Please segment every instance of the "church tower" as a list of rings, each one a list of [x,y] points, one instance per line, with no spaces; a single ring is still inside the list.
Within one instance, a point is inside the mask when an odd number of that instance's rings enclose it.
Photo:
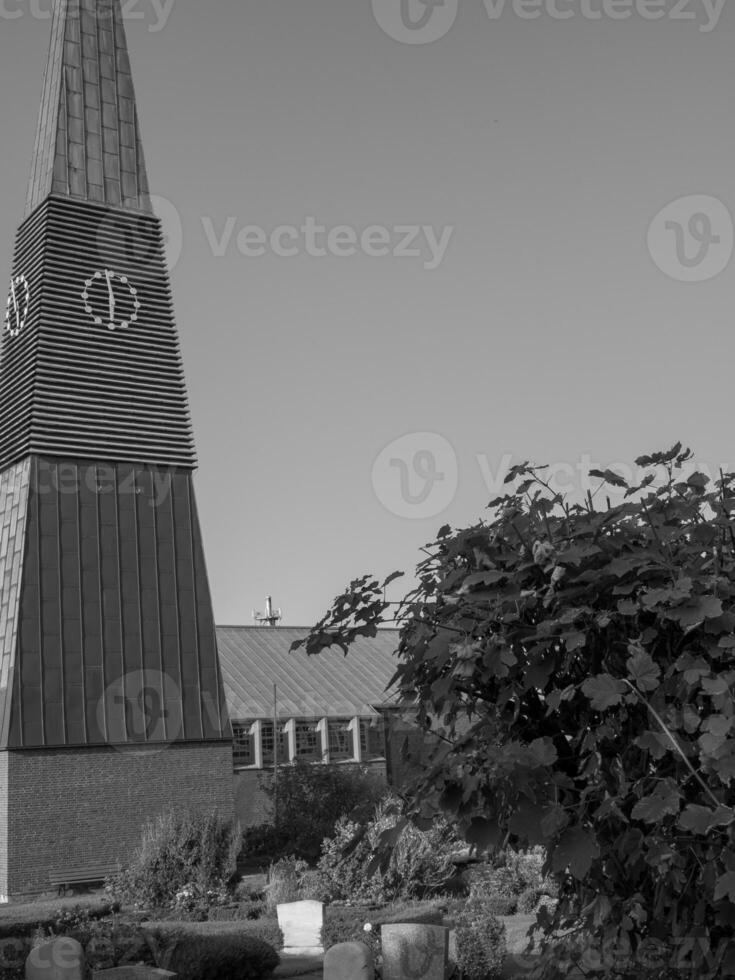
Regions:
[[[231,736],[218,661],[214,621],[192,481],[196,460],[160,222],[152,211],[120,0],[55,0],[50,48],[24,219],[18,231],[0,353],[0,895],[6,897],[50,890],[50,875],[126,862],[139,840],[142,824],[168,808],[233,811]]]

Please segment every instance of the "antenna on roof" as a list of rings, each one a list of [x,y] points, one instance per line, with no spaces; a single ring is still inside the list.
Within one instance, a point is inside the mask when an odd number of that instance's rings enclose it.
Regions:
[[[263,614],[254,610],[252,612],[253,619],[258,625],[263,626],[275,627],[282,618],[281,608],[273,610],[271,598],[269,594],[266,598],[266,606]]]

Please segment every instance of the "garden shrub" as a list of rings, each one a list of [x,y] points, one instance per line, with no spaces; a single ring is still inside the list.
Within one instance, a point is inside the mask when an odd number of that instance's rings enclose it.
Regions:
[[[247,900],[232,904],[210,907],[206,918],[211,921],[223,921],[236,920],[249,921],[258,920],[267,913],[266,903],[264,899]]]
[[[238,932],[245,935],[260,939],[267,943],[275,949],[280,951],[283,947],[283,934],[275,917],[265,916],[255,920],[244,920],[238,923]]]
[[[466,980],[492,980],[500,975],[507,948],[505,927],[495,915],[488,913],[487,901],[480,896],[471,896],[459,914],[456,925],[456,948],[457,964]]]
[[[0,980],[25,980],[25,962],[33,946],[33,941],[30,935],[12,937],[7,936],[0,938]]]
[[[226,923],[232,924],[237,922],[237,932],[256,938],[260,938],[278,950],[283,949],[283,935],[275,916],[264,916],[256,918],[248,918],[243,909],[237,907],[233,909],[218,908],[210,910],[210,915],[208,922],[221,924]]]
[[[272,776],[263,777],[262,787],[270,799],[271,820],[267,823],[246,829],[243,835],[243,856],[253,858],[265,856],[273,857],[286,853],[312,862],[318,859],[323,839],[332,834],[335,822],[339,818],[365,808],[370,809],[385,791],[385,786],[369,767],[356,765],[316,766],[302,761],[292,765],[279,768],[277,790],[278,819],[275,825],[275,788]]]
[[[305,861],[292,856],[282,858],[270,866],[265,887],[265,904],[267,910],[273,911],[278,904],[292,902],[300,900],[304,897],[302,890],[308,869],[308,865]]]
[[[436,810],[452,816],[469,843],[492,851],[507,839],[516,846],[543,844],[548,854],[548,870],[561,881],[559,904],[547,930],[587,930],[600,952],[614,950],[637,960],[637,976],[653,979],[677,970],[681,948],[691,948],[686,969],[701,980],[714,980],[735,970],[735,738],[732,733],[735,710],[735,472],[720,472],[716,479],[698,469],[690,451],[678,443],[669,450],[637,458],[632,480],[610,469],[589,471],[594,484],[582,500],[556,491],[544,466],[514,465],[505,480],[509,490],[491,502],[487,518],[459,531],[445,525],[423,553],[412,590],[396,608],[385,600],[385,588],[397,577],[354,579],[303,642],[309,655],[336,644],[346,652],[351,642],[397,616],[400,632],[395,687],[414,699],[419,723],[437,735],[440,746],[408,791],[419,813]],[[543,942],[541,973],[567,968],[566,953],[548,935]],[[655,941],[665,960],[653,967],[646,945]]]
[[[91,898],[75,897],[73,901],[69,899],[41,900],[34,903],[22,903],[4,906],[0,918],[0,938],[30,937],[38,928],[54,930],[66,915],[72,914],[81,918],[97,919],[108,916],[120,906],[108,899],[96,896]]]
[[[142,962],[153,965],[154,960],[140,928],[136,924],[115,919],[99,920],[93,923],[89,937],[83,945],[87,964],[90,970],[94,971],[108,969],[122,965]]]
[[[511,896],[495,895],[490,894],[480,897],[489,915],[502,916],[514,915],[519,911],[518,906],[518,899]]]
[[[510,848],[502,850],[495,855],[491,861],[472,866],[467,873],[471,892],[517,899],[520,907],[520,898],[525,892],[535,891],[538,895],[556,890],[558,895],[558,885],[550,878],[543,875],[543,867],[545,856],[543,848],[535,847],[528,850],[516,851]],[[530,898],[526,898],[525,904],[530,903]]]
[[[105,918],[94,918],[86,908],[61,910],[51,924],[37,926],[30,941],[31,946],[37,946],[59,936],[69,937],[78,941],[84,949],[85,958],[90,970],[103,970],[126,964],[142,962],[152,965],[153,959],[138,922],[115,914]]]
[[[328,898],[373,903],[379,903],[398,898],[420,897],[441,891],[456,871],[452,858],[460,843],[450,825],[439,816],[427,830],[421,830],[412,823],[404,820],[404,803],[395,797],[387,797],[378,803],[369,819],[363,824],[343,818],[336,822],[333,836],[322,843],[322,856],[318,865]],[[381,836],[397,828],[400,822],[401,826],[386,867],[374,873],[367,873]],[[344,851],[357,837],[360,841],[346,857]]]
[[[241,837],[239,826],[214,812],[209,814],[176,814],[169,811],[145,825],[142,841],[127,869],[109,880],[108,889],[114,897],[135,908],[157,909],[178,907],[181,913],[197,918],[211,905],[222,904],[229,900],[228,887],[234,878]]]
[[[271,974],[279,962],[279,957],[272,945],[243,929],[241,924],[223,923],[151,922],[145,924],[144,933],[158,967],[175,972],[181,980],[262,980]]]
[[[542,893],[539,888],[531,886],[527,888],[518,896],[517,903],[517,912],[524,914],[529,914],[535,911]]]

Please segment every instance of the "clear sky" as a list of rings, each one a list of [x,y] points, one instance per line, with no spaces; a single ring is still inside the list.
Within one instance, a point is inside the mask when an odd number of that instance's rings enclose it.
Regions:
[[[388,0],[173,0],[126,1],[126,21],[149,176],[171,234],[174,294],[200,464],[196,484],[217,620],[245,624],[270,592],[288,624],[310,625],[353,576],[415,566],[419,549],[445,521],[460,526],[482,515],[500,465],[527,458],[556,465],[565,480],[590,458],[604,466],[685,441],[709,468],[735,463],[732,363],[735,285],[730,214],[735,212],[735,8],[701,0],[515,0],[450,0],[435,10],[416,0]],[[12,240],[23,210],[49,32],[49,0],[0,0],[2,179],[0,186],[0,268],[10,272]]]

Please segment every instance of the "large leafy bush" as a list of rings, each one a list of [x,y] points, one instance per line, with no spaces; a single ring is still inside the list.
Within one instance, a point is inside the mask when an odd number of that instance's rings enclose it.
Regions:
[[[373,813],[363,824],[343,818],[336,823],[333,837],[325,839],[318,867],[327,897],[358,902],[383,902],[395,899],[422,896],[440,891],[453,876],[455,869],[452,859],[461,843],[447,821],[440,817],[423,831],[404,818],[405,805],[399,798],[389,796],[377,804]],[[378,874],[370,874],[377,844],[385,834],[394,834],[390,857]]]
[[[245,854],[253,858],[266,856],[275,858],[288,853],[308,861],[315,861],[319,855],[322,840],[332,832],[335,820],[360,808],[371,808],[386,789],[376,774],[369,767],[354,765],[315,765],[298,760],[294,765],[279,767],[277,785],[271,776],[264,777],[263,786],[270,803],[270,818],[267,823],[247,828],[243,836]]]
[[[221,904],[227,900],[227,890],[235,875],[237,858],[241,843],[241,832],[238,825],[214,812],[208,814],[176,813],[169,811],[144,826],[142,841],[128,868],[110,880],[108,887],[112,894],[128,906],[151,909],[179,908],[180,913],[206,919],[206,909],[211,904]]]
[[[543,924],[573,928],[568,942],[545,945],[538,975],[569,967],[573,943],[597,970],[655,977],[684,968],[705,980],[735,971],[735,672],[735,473],[722,474],[714,483],[692,466],[689,452],[677,447],[636,461],[643,475],[632,485],[608,470],[591,474],[620,493],[619,501],[598,504],[591,491],[584,502],[568,502],[544,481],[543,469],[524,464],[508,475],[515,488],[493,502],[490,518],[464,530],[442,529],[417,570],[418,584],[397,613],[402,625],[396,683],[419,704],[419,723],[440,735],[440,746],[414,788],[417,812],[445,811],[461,828],[468,841],[483,847],[544,845],[548,854],[546,869],[560,881],[560,899],[554,915],[542,910]],[[355,636],[373,633],[386,611],[382,584],[368,577],[356,580],[306,640],[311,654],[335,642],[346,648]]]

